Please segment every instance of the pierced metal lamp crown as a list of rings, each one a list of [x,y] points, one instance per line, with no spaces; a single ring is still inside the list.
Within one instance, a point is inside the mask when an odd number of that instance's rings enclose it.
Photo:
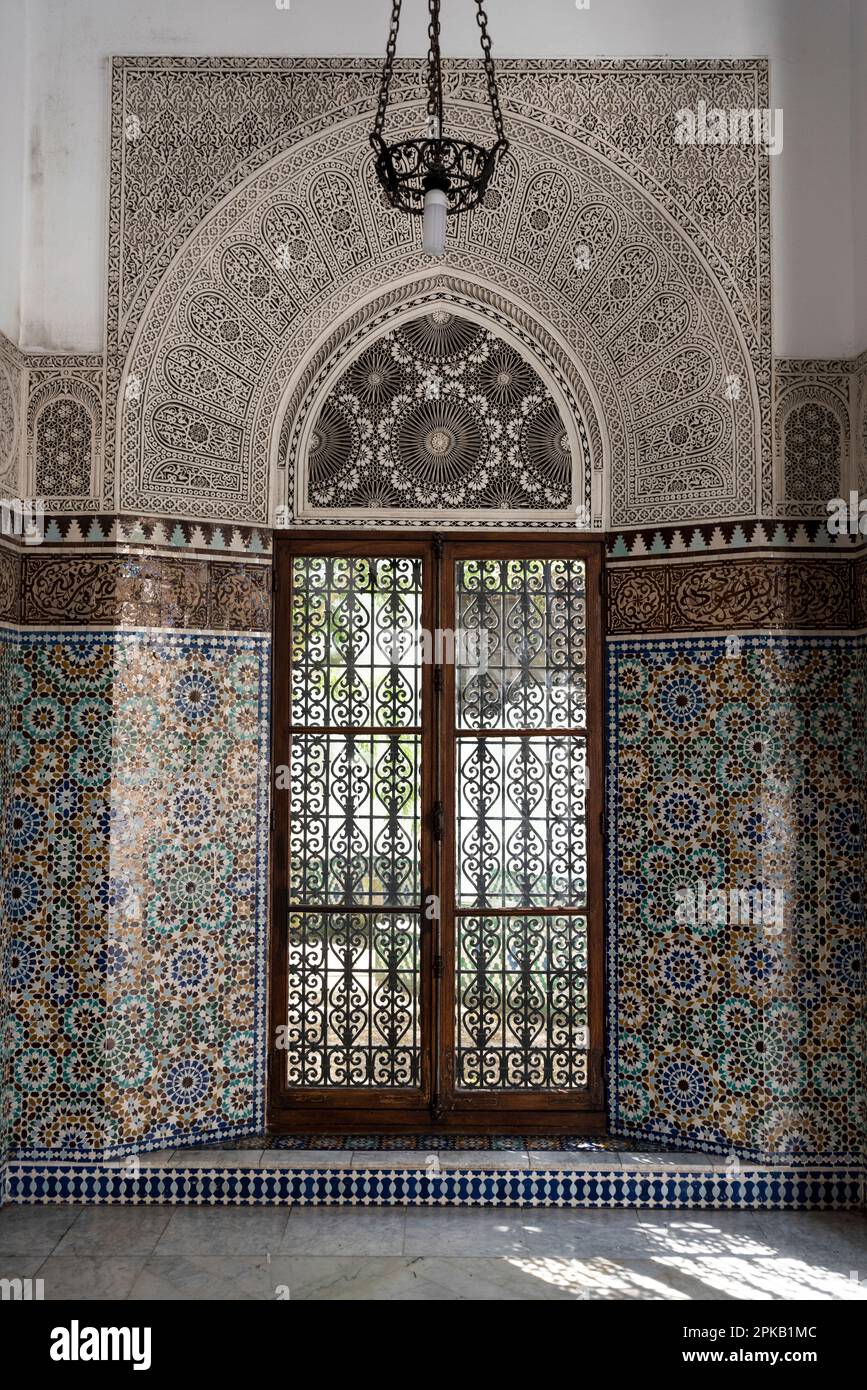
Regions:
[[[448,137],[445,133],[440,38],[440,0],[429,0],[428,104],[428,137],[387,144],[384,133],[403,0],[394,0],[375,123],[370,138],[376,157],[375,171],[390,204],[408,213],[423,216],[423,248],[428,255],[440,256],[444,253],[447,216],[474,209],[483,197],[501,156],[509,149],[503,126],[487,20],[482,0],[475,0],[486,78],[496,140],[488,149],[468,140]]]

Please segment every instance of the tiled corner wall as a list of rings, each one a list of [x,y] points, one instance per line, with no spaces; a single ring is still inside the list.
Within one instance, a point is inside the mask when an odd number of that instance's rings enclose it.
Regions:
[[[865,1089],[864,892],[865,701],[867,642],[857,631],[864,562],[826,561],[819,579],[810,561],[794,559],[777,568],[769,561],[643,566],[612,573],[608,675],[609,873],[608,887],[610,1112],[614,1132],[757,1159],[863,1162]],[[769,921],[700,911],[700,884],[711,890],[760,889],[780,894],[767,900]],[[696,894],[695,921],[677,919],[678,889]],[[777,631],[747,631],[774,620]]]
[[[9,924],[7,908],[7,883],[10,849],[8,832],[12,777],[9,733],[11,708],[9,698],[11,669],[15,648],[15,635],[13,631],[0,625],[0,1088],[0,1199],[2,1203],[5,1166],[10,1147],[10,1129],[7,1099],[11,1096],[9,1069],[11,1050],[8,961]]]
[[[610,939],[611,1122],[625,1134],[759,1157],[854,1161],[860,1152],[863,1079],[863,822],[861,788],[865,743],[856,715],[863,705],[867,652],[862,638],[745,636],[739,655],[729,655],[724,638],[626,639],[612,644],[609,662],[610,761],[612,834]],[[701,912],[699,883],[711,890],[756,889],[780,893],[768,903],[770,922]],[[696,922],[675,920],[678,887],[696,892]]]
[[[171,559],[119,557],[112,580],[94,585],[93,562],[70,557],[44,590],[67,620],[86,602],[102,604],[96,621],[114,619],[113,628],[23,627],[3,632],[5,747],[11,772],[5,783],[5,915],[7,928],[4,1127],[12,1153],[22,1157],[107,1156],[155,1148],[184,1139],[210,1141],[258,1131],[263,1126],[270,637],[266,631],[212,631],[204,626],[232,585],[245,587],[239,568],[192,562],[180,585]],[[256,581],[245,614],[247,627],[268,626]],[[34,617],[32,590],[21,595],[23,617]],[[174,620],[177,629],[147,625]]]

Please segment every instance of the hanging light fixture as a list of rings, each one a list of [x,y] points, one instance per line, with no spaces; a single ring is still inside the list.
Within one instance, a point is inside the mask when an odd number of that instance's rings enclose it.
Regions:
[[[509,148],[504,130],[483,0],[475,0],[486,78],[496,140],[490,148],[445,134],[440,39],[440,0],[429,0],[428,104],[428,136],[387,145],[384,132],[401,12],[402,0],[394,0],[375,123],[370,139],[376,155],[376,174],[391,205],[411,214],[423,216],[423,249],[431,257],[444,254],[447,216],[474,209],[483,197],[501,155]]]

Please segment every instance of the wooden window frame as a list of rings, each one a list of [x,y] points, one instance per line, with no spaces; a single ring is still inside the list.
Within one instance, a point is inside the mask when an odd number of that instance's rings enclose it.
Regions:
[[[515,533],[300,529],[275,533],[273,563],[271,792],[269,969],[268,1122],[271,1132],[485,1132],[597,1134],[605,1132],[604,1034],[603,667],[603,549],[601,541],[557,532]],[[422,623],[430,631],[454,628],[454,560],[461,558],[575,558],[586,564],[587,644],[587,754],[590,781],[586,801],[588,980],[590,1042],[587,1087],[580,1090],[454,1092],[450,1040],[454,1028],[455,862],[454,773],[455,665],[422,667],[421,864],[422,906],[428,893],[438,894],[442,910],[439,922],[421,918],[419,1022],[422,1068],[418,1089],[289,1088],[284,1083],[285,1055],[277,1045],[278,1029],[286,1020],[288,1005],[289,836],[290,789],[276,787],[276,769],[290,763],[291,600],[292,560],[296,555],[417,556],[437,564],[423,588]],[[444,804],[442,840],[435,833],[435,802]]]

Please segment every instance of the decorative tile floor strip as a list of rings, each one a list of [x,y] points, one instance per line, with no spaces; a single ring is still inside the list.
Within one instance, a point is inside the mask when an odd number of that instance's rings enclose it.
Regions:
[[[736,1176],[710,1172],[662,1172],[618,1173],[594,1170],[517,1172],[449,1171],[329,1168],[312,1170],[184,1168],[152,1168],[128,1177],[122,1169],[82,1164],[11,1164],[7,1172],[7,1201],[18,1204],[220,1205],[503,1206],[523,1207],[806,1210],[811,1209],[857,1209],[861,1199],[862,1174],[854,1170],[745,1170]]]
[[[451,1133],[393,1134],[302,1134],[255,1136],[208,1145],[214,1149],[242,1149],[311,1150],[414,1151],[510,1151],[515,1149],[558,1152],[670,1152],[670,1146],[645,1140],[610,1136],[591,1138],[586,1136],[558,1135],[461,1134]]]
[[[343,1135],[289,1135],[267,1136],[263,1140],[245,1142],[244,1147],[269,1147],[280,1150],[322,1150],[405,1151],[498,1151],[530,1148],[535,1151],[589,1152],[619,1150],[638,1151],[637,1143],[607,1137],[592,1139],[580,1136],[548,1136],[495,1134],[469,1135],[447,1133],[443,1134]],[[650,1152],[654,1149],[649,1143],[642,1151]],[[228,1142],[225,1147],[237,1147]]]
[[[205,1148],[210,1152],[250,1150],[381,1152],[394,1151],[447,1152],[532,1150],[536,1152],[671,1152],[671,1146],[638,1138],[488,1134],[320,1134],[258,1135],[232,1133],[233,1129],[250,1127],[221,1125],[197,1135],[195,1143],[189,1143],[189,1136],[177,1137],[167,1130],[139,1149],[142,1158],[152,1150],[189,1152],[191,1160]],[[99,1151],[82,1149],[77,1153],[68,1152],[56,1157],[49,1149],[19,1148],[11,1155],[17,1162],[55,1162],[59,1156],[63,1161],[95,1163],[126,1159],[130,1154],[132,1145],[117,1145]]]

